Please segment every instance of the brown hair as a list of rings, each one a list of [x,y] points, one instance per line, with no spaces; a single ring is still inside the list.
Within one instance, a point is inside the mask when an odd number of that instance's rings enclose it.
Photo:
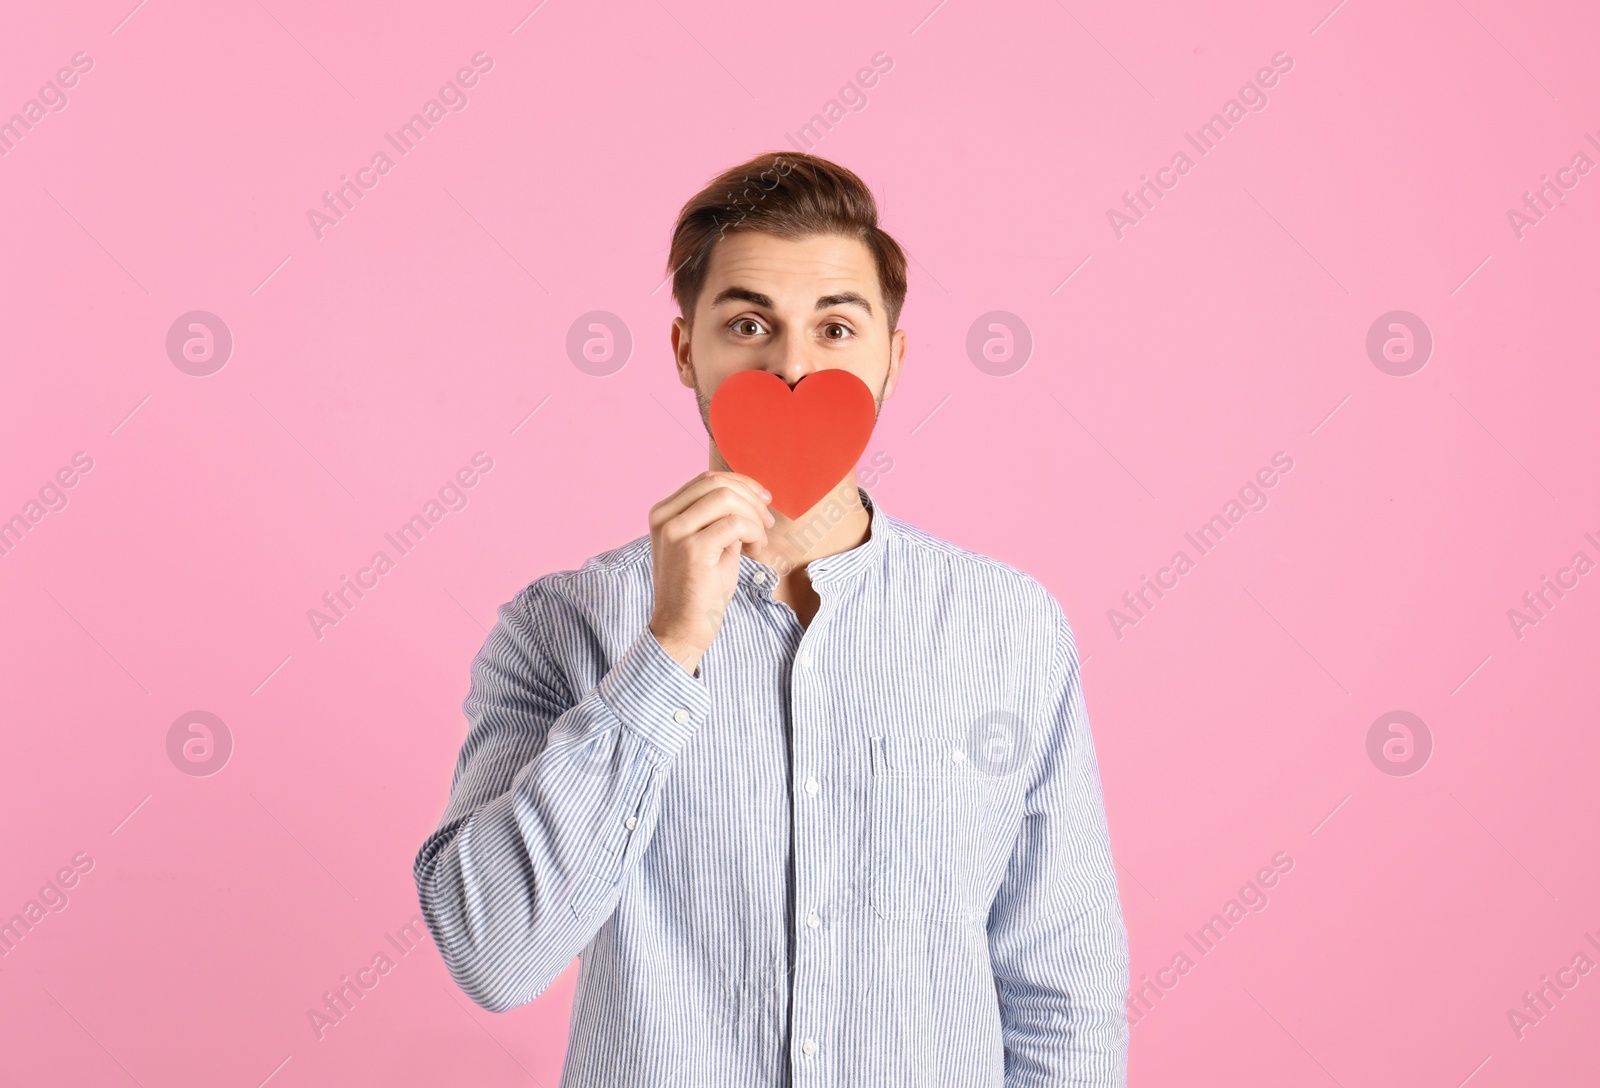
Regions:
[[[674,296],[685,319],[692,323],[695,305],[703,288],[714,244],[726,233],[759,232],[794,239],[817,235],[839,235],[861,239],[873,256],[891,333],[896,329],[907,290],[906,257],[898,243],[877,224],[877,205],[870,190],[854,172],[813,154],[783,151],[765,153],[716,177],[684,205],[675,224],[668,260]]]

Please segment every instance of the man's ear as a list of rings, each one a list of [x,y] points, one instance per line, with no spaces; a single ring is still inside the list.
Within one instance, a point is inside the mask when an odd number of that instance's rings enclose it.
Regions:
[[[689,388],[696,388],[690,351],[691,328],[685,318],[680,316],[673,319],[670,334],[670,340],[680,383]]]
[[[888,370],[880,399],[886,400],[892,395],[897,385],[907,348],[907,332],[903,329],[897,329],[892,335]]]

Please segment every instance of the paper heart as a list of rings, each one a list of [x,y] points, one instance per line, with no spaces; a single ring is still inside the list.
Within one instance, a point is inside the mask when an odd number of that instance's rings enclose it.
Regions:
[[[795,520],[814,506],[853,469],[866,447],[875,423],[875,399],[866,384],[845,369],[817,370],[801,379],[792,390],[782,378],[762,370],[742,370],[721,382],[710,404],[710,427],[716,445],[731,469],[756,479],[772,493],[771,508]]]

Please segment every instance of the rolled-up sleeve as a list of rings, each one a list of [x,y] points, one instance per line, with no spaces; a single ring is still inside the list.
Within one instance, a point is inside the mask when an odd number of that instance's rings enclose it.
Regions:
[[[988,916],[988,937],[1003,1028],[1007,1088],[1120,1088],[1126,1084],[1128,953],[1094,747],[1081,687],[1076,647],[1067,621],[1057,605],[1054,609],[1053,658],[1042,707],[1030,724],[1038,758],[1026,795],[1019,836],[1008,869]]]
[[[622,885],[654,833],[661,791],[675,757],[706,719],[710,704],[708,689],[662,649],[647,625],[590,690],[575,693],[550,652],[562,613],[541,595],[548,589],[541,578],[499,609],[496,624],[472,664],[470,691],[463,704],[469,727],[458,758],[446,812],[415,858],[414,874],[423,915],[454,980],[482,1008],[499,1013],[533,1000],[565,969],[615,909]]]

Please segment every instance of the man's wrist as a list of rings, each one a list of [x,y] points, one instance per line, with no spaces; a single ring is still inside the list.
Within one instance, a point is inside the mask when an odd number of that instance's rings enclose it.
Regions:
[[[710,714],[710,693],[704,681],[686,673],[685,668],[660,645],[653,632],[648,627],[639,634],[596,685],[595,694],[627,729],[648,743],[669,763]]]
[[[681,666],[692,677],[698,676],[698,665],[703,655],[703,650],[667,635],[663,635],[652,622],[649,628],[664,652]]]

